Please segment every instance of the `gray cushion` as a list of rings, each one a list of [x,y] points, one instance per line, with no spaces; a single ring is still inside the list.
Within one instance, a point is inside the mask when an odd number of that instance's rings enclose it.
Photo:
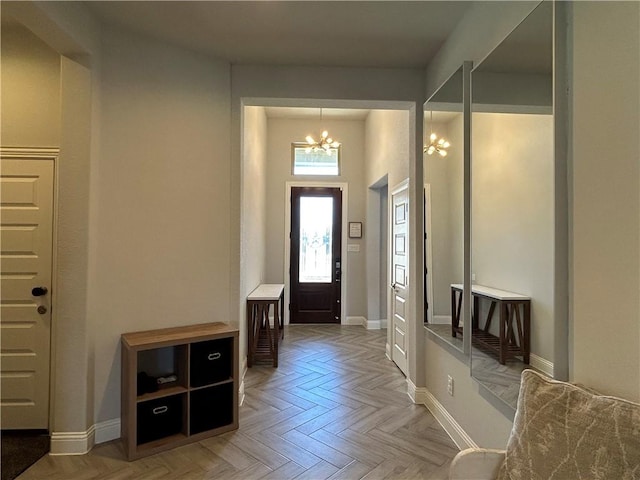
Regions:
[[[526,369],[523,373],[514,425],[508,443],[505,461],[499,471],[498,480],[584,480],[588,479],[617,480],[640,479],[640,404],[613,397],[597,395],[578,386],[549,379],[531,370]]]

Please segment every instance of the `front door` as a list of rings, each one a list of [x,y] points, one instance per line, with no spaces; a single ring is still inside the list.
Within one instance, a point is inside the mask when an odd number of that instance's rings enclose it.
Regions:
[[[0,375],[1,401],[0,399],[2,429],[48,429],[51,313],[50,299],[52,254],[53,160],[14,160],[4,159],[2,163],[0,176],[1,200],[0,212],[1,218],[0,232],[2,249],[1,256],[1,304],[0,308],[1,360]]]
[[[341,323],[341,257],[342,193],[341,188],[309,187],[291,187],[291,217],[290,302],[290,323]]]
[[[407,341],[406,337],[407,325],[406,316],[408,312],[407,298],[409,293],[408,282],[409,251],[408,246],[408,183],[404,183],[392,192],[392,239],[391,243],[392,255],[391,275],[392,285],[392,358],[403,373],[407,375]]]

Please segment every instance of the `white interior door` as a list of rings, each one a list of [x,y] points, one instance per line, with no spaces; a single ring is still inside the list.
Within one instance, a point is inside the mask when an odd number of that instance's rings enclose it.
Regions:
[[[50,293],[52,269],[53,181],[54,162],[50,160],[3,160],[0,168],[1,262],[0,282],[1,294],[0,318],[1,352],[0,383],[1,393],[0,397],[2,429],[48,429],[51,316]]]
[[[407,375],[407,341],[406,337],[407,327],[406,317],[408,312],[407,300],[409,296],[408,273],[409,258],[408,197],[408,181],[392,191],[392,210],[391,215],[392,221],[391,254],[392,322],[392,359],[404,374]]]

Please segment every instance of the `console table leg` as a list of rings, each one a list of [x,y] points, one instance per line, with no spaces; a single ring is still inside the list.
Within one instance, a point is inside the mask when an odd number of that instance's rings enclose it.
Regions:
[[[500,322],[499,343],[499,363],[503,365],[505,364],[505,356],[506,345],[508,341],[506,334],[507,310],[507,306],[505,302],[501,302],[500,307],[499,324]]]

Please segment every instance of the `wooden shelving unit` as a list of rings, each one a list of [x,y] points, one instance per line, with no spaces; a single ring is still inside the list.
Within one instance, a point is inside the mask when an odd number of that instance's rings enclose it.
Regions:
[[[197,325],[128,333],[122,335],[122,393],[121,398],[122,420],[122,438],[128,460],[132,460],[229,431],[238,428],[238,331],[223,323],[209,323]],[[157,378],[170,379],[165,383],[157,384]]]

